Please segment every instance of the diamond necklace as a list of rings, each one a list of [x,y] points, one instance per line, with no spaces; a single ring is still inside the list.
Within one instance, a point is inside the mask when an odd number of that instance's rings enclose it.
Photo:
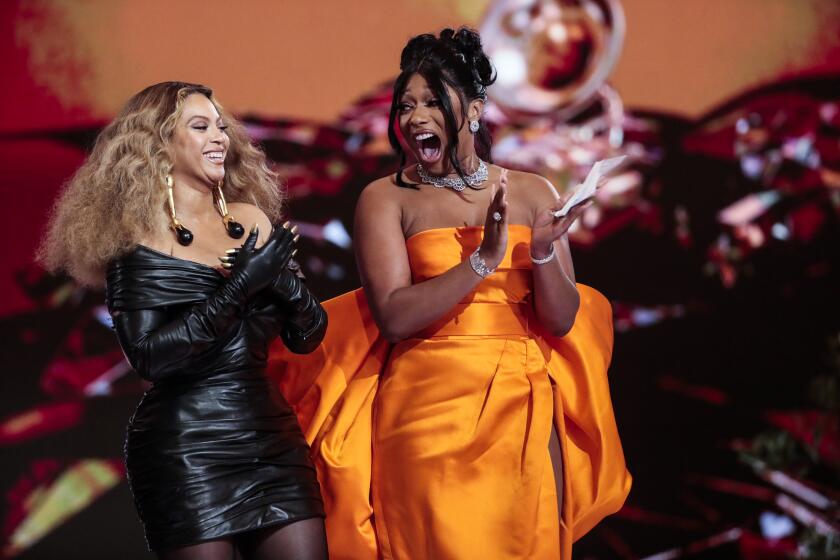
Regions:
[[[453,177],[429,175],[422,165],[418,162],[416,169],[422,183],[430,184],[438,188],[450,188],[456,191],[463,191],[467,185],[474,187],[479,185],[488,179],[488,168],[485,162],[479,159],[479,165],[477,170],[471,174],[465,176],[463,181],[459,176]]]

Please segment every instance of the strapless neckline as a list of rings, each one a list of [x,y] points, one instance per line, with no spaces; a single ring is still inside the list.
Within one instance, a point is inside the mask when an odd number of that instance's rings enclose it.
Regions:
[[[426,234],[441,233],[449,231],[457,232],[463,230],[483,230],[484,226],[451,226],[431,228],[419,231],[406,238],[406,242],[422,236]],[[509,224],[508,229],[522,230],[526,232],[532,229],[530,226],[523,224]]]
[[[164,257],[188,266],[192,266],[211,271],[223,277],[225,276],[220,270],[207,264],[175,256],[152,248],[142,244],[137,244],[137,250],[141,250],[146,251],[158,256]]]

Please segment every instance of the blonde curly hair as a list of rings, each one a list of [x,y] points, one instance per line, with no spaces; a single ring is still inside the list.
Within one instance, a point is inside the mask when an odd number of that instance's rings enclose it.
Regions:
[[[215,106],[226,122],[230,144],[225,163],[224,195],[228,202],[245,202],[257,205],[273,222],[279,218],[282,200],[277,175],[267,166],[265,154],[252,143],[243,126],[229,115],[224,114],[211,89],[202,85],[179,82],[164,82],[150,86],[133,96],[118,115],[98,136],[90,156],[66,185],[53,209],[46,234],[36,259],[52,272],[64,271],[81,284],[96,287],[103,285],[106,268],[111,260],[134,249],[137,244],[162,232],[170,226],[166,202],[165,178],[171,171],[173,159],[169,144],[186,98],[195,93],[205,95]]]

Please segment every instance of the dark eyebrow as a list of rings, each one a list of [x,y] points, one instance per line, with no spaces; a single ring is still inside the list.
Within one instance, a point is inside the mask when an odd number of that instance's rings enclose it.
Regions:
[[[402,96],[410,95],[415,98],[437,97],[436,93],[430,88],[427,88],[416,94],[411,94],[407,91],[403,92]]]

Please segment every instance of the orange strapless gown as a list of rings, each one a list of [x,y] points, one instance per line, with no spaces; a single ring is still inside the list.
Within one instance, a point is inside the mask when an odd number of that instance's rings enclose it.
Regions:
[[[545,335],[531,313],[530,227],[510,225],[508,251],[500,267],[445,317],[413,338],[391,345],[381,337],[360,289],[324,303],[329,316],[328,334],[319,349],[307,356],[292,355],[279,344],[273,350],[269,368],[296,412],[312,449],[325,501],[329,550],[332,559],[570,559],[572,542],[623,505],[632,481],[626,467],[610,401],[607,373],[612,347],[611,309],[607,300],[594,289],[578,284],[582,303],[572,331],[561,339]],[[480,226],[426,230],[406,240],[414,283],[436,276],[467,258],[483,238]],[[563,458],[562,512],[558,519],[556,488],[548,449],[552,422],[559,433]]]

